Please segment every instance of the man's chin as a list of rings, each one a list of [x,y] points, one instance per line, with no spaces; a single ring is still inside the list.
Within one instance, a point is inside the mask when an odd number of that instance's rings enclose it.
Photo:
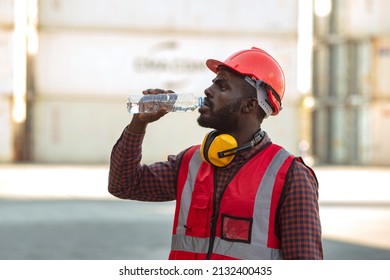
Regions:
[[[217,117],[210,117],[206,116],[202,113],[197,119],[198,125],[205,128],[209,128],[214,129],[221,132],[228,133],[233,132],[238,126],[238,124],[236,120],[226,115],[222,117],[223,116]]]
[[[197,119],[198,125],[205,128],[213,128],[210,125],[210,124],[206,118],[204,118],[201,114]]]

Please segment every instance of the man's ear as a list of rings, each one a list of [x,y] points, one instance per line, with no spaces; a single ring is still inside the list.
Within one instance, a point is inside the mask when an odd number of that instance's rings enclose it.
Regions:
[[[243,110],[244,112],[249,113],[255,110],[256,110],[256,109],[258,105],[257,99],[255,98],[250,98],[249,100],[249,97],[246,101],[245,106],[244,104]]]

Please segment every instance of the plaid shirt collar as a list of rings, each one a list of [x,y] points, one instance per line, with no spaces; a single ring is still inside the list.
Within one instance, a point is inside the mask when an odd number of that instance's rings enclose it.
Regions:
[[[241,165],[244,162],[250,158],[255,154],[259,152],[270,144],[272,143],[270,138],[266,132],[265,133],[263,138],[255,147],[251,148],[237,152],[232,162],[228,165],[224,167],[219,168],[225,171],[232,169],[234,169],[237,165]]]

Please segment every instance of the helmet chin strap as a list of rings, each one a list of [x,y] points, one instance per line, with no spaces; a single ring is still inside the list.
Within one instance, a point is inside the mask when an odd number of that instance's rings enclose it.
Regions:
[[[269,117],[273,112],[273,110],[270,104],[269,105],[266,89],[263,87],[265,83],[262,81],[253,79],[246,75],[245,79],[248,83],[254,87],[255,87],[257,94],[258,103],[260,106],[264,111],[266,115],[265,118]]]

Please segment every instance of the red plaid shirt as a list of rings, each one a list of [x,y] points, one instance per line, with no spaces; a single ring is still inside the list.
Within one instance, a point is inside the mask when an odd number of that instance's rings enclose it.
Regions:
[[[284,259],[323,259],[321,232],[318,201],[318,185],[316,179],[305,165],[295,160],[290,168],[286,178],[285,187],[281,198],[281,202],[277,212],[276,231],[281,241],[281,251]],[[168,201],[176,199],[176,181],[183,151],[177,155],[168,156],[167,161],[154,163],[149,165],[141,164],[143,134],[134,134],[125,129],[112,151],[111,157],[109,179],[109,192],[118,198],[145,201]],[[226,167],[217,169],[216,176],[217,187],[215,185],[217,196],[221,191],[228,183],[244,161],[268,145],[271,141],[266,133],[261,142],[252,149],[238,152],[232,162]]]

